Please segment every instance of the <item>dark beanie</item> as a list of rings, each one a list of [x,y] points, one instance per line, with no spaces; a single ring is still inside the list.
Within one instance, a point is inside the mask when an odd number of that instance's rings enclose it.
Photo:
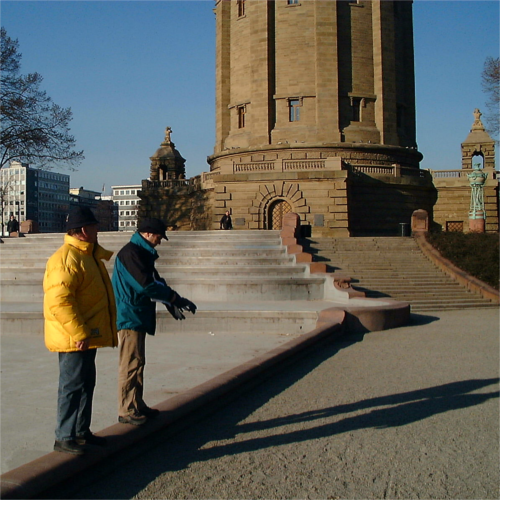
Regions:
[[[97,224],[99,223],[95,217],[91,209],[87,207],[75,207],[77,208],[72,208],[68,216],[66,226],[66,231],[68,231],[76,228],[80,228],[89,225]]]
[[[164,239],[168,240],[166,233],[166,225],[161,220],[153,218],[148,218],[150,219],[145,219],[141,221],[138,228],[138,232],[143,232],[156,234],[161,235]]]

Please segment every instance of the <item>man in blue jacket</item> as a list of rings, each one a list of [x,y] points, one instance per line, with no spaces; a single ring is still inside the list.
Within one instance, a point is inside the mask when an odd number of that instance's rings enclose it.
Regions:
[[[141,222],[137,232],[133,235],[129,243],[120,250],[115,261],[112,280],[117,306],[117,324],[119,344],[119,379],[118,383],[119,413],[119,422],[137,426],[144,424],[148,418],[156,416],[160,411],[148,407],[143,400],[143,375],[145,363],[145,339],[147,334],[154,335],[156,328],[156,301],[162,301],[175,319],[185,319],[182,309],[195,313],[196,307],[192,302],[182,297],[167,285],[154,266],[158,256],[156,249],[163,239],[167,240],[165,223],[158,219],[146,219]]]

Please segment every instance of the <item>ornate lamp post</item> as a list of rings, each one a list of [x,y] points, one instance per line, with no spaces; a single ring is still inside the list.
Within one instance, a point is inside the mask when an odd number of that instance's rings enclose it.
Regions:
[[[485,223],[486,215],[484,203],[484,195],[483,188],[489,173],[485,173],[480,170],[480,164],[476,164],[477,168],[467,175],[471,188],[471,199],[469,215],[469,230],[472,232],[485,232]]]

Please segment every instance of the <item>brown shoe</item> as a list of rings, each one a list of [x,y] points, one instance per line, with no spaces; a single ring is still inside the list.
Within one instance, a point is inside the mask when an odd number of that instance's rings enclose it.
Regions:
[[[129,424],[135,426],[140,426],[144,424],[147,420],[148,419],[144,416],[140,415],[134,416],[136,415],[130,415],[126,416],[119,416],[118,419],[119,422],[125,424]]]

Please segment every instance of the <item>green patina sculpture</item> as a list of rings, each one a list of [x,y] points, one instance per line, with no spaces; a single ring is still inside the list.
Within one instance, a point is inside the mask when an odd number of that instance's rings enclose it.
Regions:
[[[484,173],[480,168],[480,164],[476,164],[477,168],[467,175],[471,188],[471,201],[469,215],[469,219],[486,219],[483,188],[489,173]]]

